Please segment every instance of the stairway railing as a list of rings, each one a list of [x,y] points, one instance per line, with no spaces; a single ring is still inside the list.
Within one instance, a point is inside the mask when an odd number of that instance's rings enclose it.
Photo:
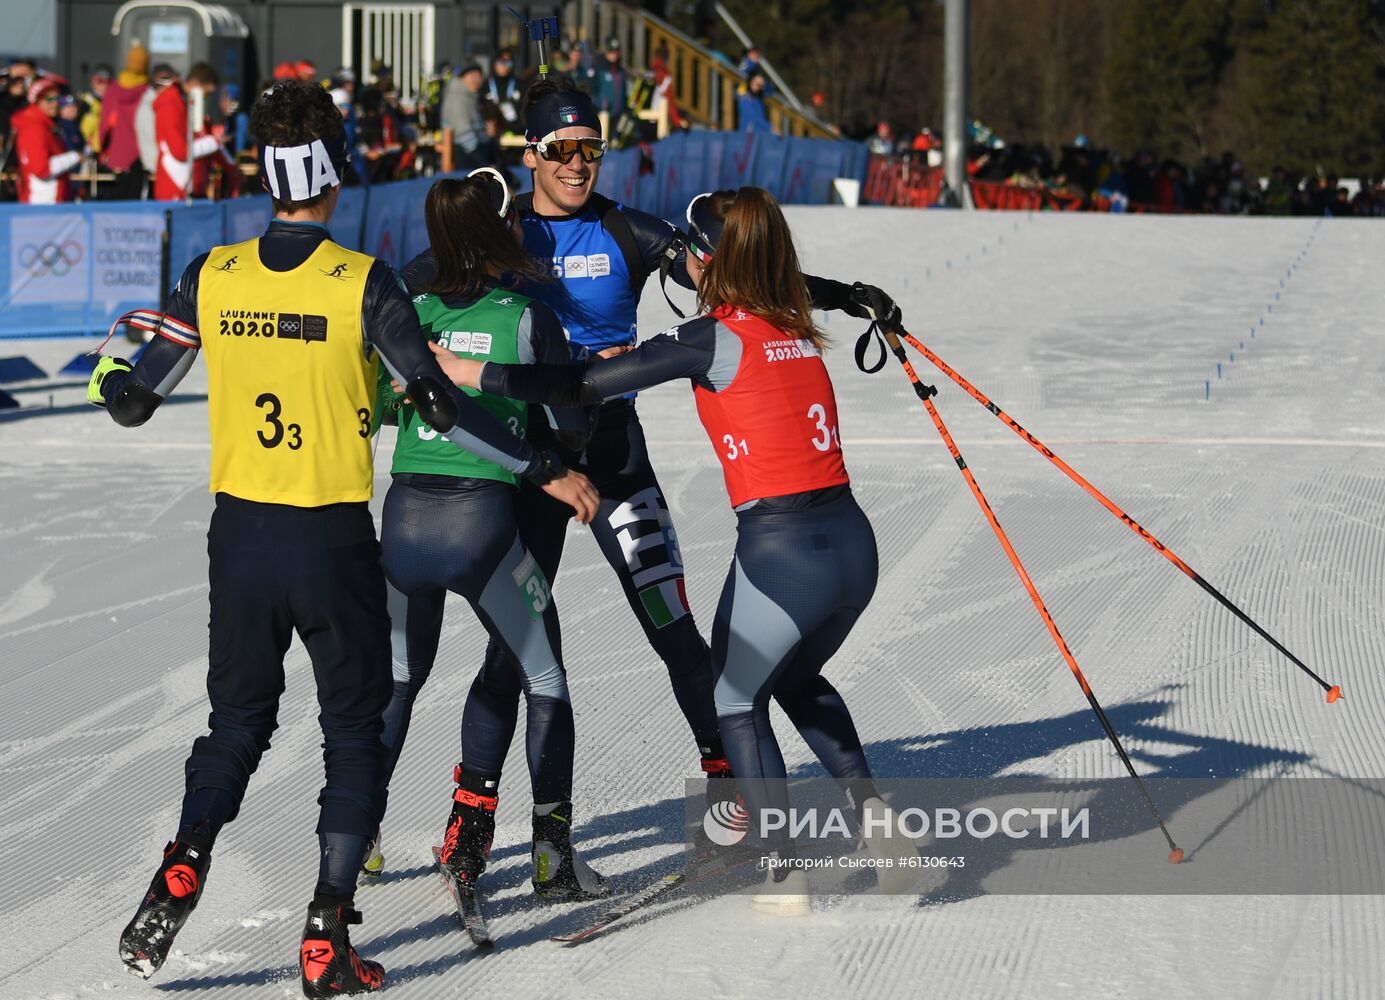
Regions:
[[[673,80],[673,91],[680,114],[694,123],[709,128],[731,131],[738,129],[737,100],[744,81],[737,68],[667,22],[646,11],[607,0],[571,0],[565,5],[562,27],[564,32],[576,32],[586,39],[599,59],[607,38],[619,38],[631,70],[647,69],[651,57],[662,50],[667,52],[667,69]],[[773,96],[764,101],[772,128],[779,134],[823,138],[836,138],[830,127]]]

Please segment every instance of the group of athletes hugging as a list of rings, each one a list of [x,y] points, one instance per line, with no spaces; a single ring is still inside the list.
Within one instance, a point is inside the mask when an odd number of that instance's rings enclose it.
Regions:
[[[137,363],[101,358],[87,395],[124,427],[145,423],[202,352],[207,360],[213,512],[209,533],[209,731],[192,744],[178,829],[119,946],[124,965],[145,978],[159,969],[203,889],[218,832],[234,817],[274,729],[290,637],[297,632],[313,663],[324,741],[325,782],[319,798],[320,869],[299,952],[303,991],[310,998],[378,990],[385,973],[350,945],[357,878],[380,873],[387,792],[419,693],[435,664],[446,593],[464,596],[490,637],[464,707],[454,793],[438,861],[464,886],[474,886],[490,852],[501,772],[524,697],[526,750],[533,798],[533,888],[543,896],[583,900],[608,890],[572,847],[573,718],[552,591],[570,518],[588,524],[671,681],[714,799],[741,778],[748,813],[787,805],[785,765],[767,716],[772,696],[857,809],[883,808],[848,708],[821,671],[870,601],[877,579],[876,539],[850,488],[815,308],[897,323],[900,311],[881,289],[802,274],[786,220],[771,195],[755,187],[700,195],[689,207],[687,232],[593,192],[606,146],[592,102],[565,78],[536,82],[526,100],[524,165],[533,172],[533,194],[517,198],[490,168],[435,183],[424,207],[431,247],[401,271],[332,242],[327,229],[347,160],[339,114],[322,88],[284,81],[260,97],[251,114],[275,215],[261,238],[203,253],[186,268],[164,313],[132,313],[126,321],[157,333]],[[635,392],[673,379],[688,379],[737,516],[737,541],[708,642],[698,632],[686,598],[678,542],[636,412]],[[656,271],[697,292],[698,316],[636,345],[636,309],[644,283]],[[374,435],[381,421],[397,422],[398,434],[378,542],[370,509]],[[761,907],[799,913],[808,906],[803,871],[774,864]],[[784,859],[794,848],[783,836],[759,845]]]

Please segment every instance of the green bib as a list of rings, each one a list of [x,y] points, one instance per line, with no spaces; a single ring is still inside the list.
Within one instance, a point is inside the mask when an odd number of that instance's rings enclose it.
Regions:
[[[508,364],[519,364],[518,335],[520,320],[531,299],[502,289],[495,289],[466,309],[452,309],[434,294],[422,294],[413,299],[422,326],[428,337],[462,357]],[[398,408],[398,435],[392,466],[393,473],[421,473],[494,480],[516,485],[517,478],[497,464],[455,446],[419,417],[413,405],[403,405],[401,397],[389,388],[390,377],[382,366],[379,399],[385,406]],[[520,438],[527,431],[528,405],[523,402],[466,388],[461,389]]]

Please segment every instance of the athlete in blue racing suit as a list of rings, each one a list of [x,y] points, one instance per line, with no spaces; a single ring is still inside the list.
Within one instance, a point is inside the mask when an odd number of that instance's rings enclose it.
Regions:
[[[527,97],[525,165],[533,171],[534,193],[519,199],[525,251],[549,263],[558,282],[523,287],[522,292],[548,304],[559,316],[576,358],[637,341],[636,317],[641,291],[650,274],[663,269],[683,287],[694,287],[685,270],[686,236],[670,224],[594,193],[604,144],[600,139],[600,123],[588,97],[564,77],[535,83]],[[683,564],[669,510],[651,465],[633,394],[601,404],[586,448],[580,455],[553,447],[566,464],[587,474],[601,495],[600,508],[590,527],[652,646],[667,666],[675,697],[699,747],[703,771],[710,776],[730,776],[718,730],[710,649],[698,631],[685,597]],[[524,485],[519,494],[517,515],[525,548],[534,555],[551,585],[557,576],[571,510]],[[516,668],[501,669],[507,654],[492,641],[467,701],[468,716],[489,713],[492,730],[514,734],[521,692]],[[846,283],[806,276],[815,307],[868,317]],[[401,271],[411,291],[428,283],[437,270],[431,251],[424,251]]]

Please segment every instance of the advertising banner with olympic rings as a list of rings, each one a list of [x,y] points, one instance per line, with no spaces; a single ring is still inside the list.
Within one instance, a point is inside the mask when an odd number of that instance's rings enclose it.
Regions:
[[[90,292],[89,227],[86,215],[79,211],[49,212],[37,217],[13,217],[9,229],[10,260],[9,265],[9,303],[16,305],[42,304],[57,300],[83,301]]]
[[[130,308],[158,306],[164,212],[145,202],[103,202],[96,206],[0,206],[0,255],[8,259],[0,264],[0,338],[78,335],[105,331],[114,318]]]

